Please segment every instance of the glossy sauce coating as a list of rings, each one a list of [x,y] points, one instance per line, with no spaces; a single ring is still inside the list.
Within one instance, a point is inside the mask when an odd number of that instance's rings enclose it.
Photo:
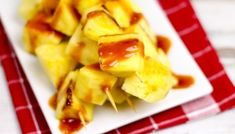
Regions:
[[[144,16],[140,13],[133,13],[131,17],[130,24],[133,25],[139,22],[143,17]]]
[[[75,132],[81,129],[82,127],[81,121],[78,119],[70,118],[72,119],[65,119],[60,121],[59,129],[65,134],[70,134]]]
[[[128,40],[125,40],[117,42],[104,43],[100,44],[99,54],[104,60],[102,64],[101,63],[102,68],[108,68],[113,66],[120,61],[121,61],[133,56],[134,55],[139,51],[139,54],[140,52],[141,56],[144,56],[144,47],[142,43],[137,39],[132,39]]]
[[[49,100],[49,105],[54,111],[56,109],[57,103],[57,93],[53,95]]]
[[[157,47],[161,49],[167,54],[168,54],[170,49],[171,49],[172,44],[169,38],[161,35],[158,35],[157,38]]]

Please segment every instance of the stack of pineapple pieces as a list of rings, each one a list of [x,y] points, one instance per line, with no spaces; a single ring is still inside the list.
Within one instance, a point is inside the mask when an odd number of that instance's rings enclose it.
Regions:
[[[130,96],[134,96],[150,103],[155,102],[164,98],[172,87],[177,81],[172,75],[169,62],[165,53],[156,46],[157,39],[150,29],[146,21],[138,8],[129,0],[52,0],[48,1],[44,0],[23,0],[20,10],[20,14],[27,22],[24,28],[23,37],[24,44],[27,51],[36,55],[49,76],[54,86],[58,89],[58,93],[56,111],[56,117],[61,120],[71,118],[80,119],[83,124],[92,120],[93,116],[93,109],[94,105],[102,105],[109,99],[115,110],[117,110],[116,103],[121,104],[127,101],[131,106]]]

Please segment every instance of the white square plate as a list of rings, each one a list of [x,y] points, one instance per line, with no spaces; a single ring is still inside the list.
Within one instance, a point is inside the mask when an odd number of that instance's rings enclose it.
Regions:
[[[187,89],[183,90],[172,90],[167,97],[163,100],[159,102],[152,104],[146,103],[142,101],[138,101],[136,104],[136,112],[129,108],[127,109],[122,109],[117,113],[110,107],[97,107],[95,110],[94,120],[87,125],[86,129],[82,129],[79,133],[85,133],[89,134],[94,133],[103,133],[116,128],[135,121],[153,114],[155,114],[187,102],[211,93],[212,88],[208,81],[201,71],[188,51],[167,19],[158,3],[154,0],[133,0],[133,2],[137,3],[141,8],[145,16],[149,22],[153,29],[156,34],[162,34],[167,36],[173,41],[173,46],[169,54],[169,56],[174,72],[181,74],[185,74],[192,75],[195,79],[195,84],[191,87]],[[59,123],[55,116],[55,111],[50,108],[48,104],[48,100],[55,92],[55,90],[51,84],[45,72],[44,72],[36,58],[24,51],[23,47],[21,40],[23,24],[19,17],[17,11],[20,0],[1,0],[0,3],[1,18],[7,33],[12,43],[18,57],[29,81],[33,89],[35,95],[52,132],[56,134],[61,133],[58,127]]]

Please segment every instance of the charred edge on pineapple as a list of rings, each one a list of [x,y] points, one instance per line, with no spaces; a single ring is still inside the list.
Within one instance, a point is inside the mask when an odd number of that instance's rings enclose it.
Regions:
[[[87,67],[95,70],[102,70],[100,68],[100,64],[99,63],[95,63],[95,64],[88,65]]]
[[[102,67],[104,68],[108,68],[113,66],[120,61],[121,61],[133,56],[138,50],[139,47],[140,49],[141,56],[144,56],[144,46],[142,42],[141,42],[137,39],[132,39],[130,40],[125,40],[117,42],[103,43],[100,44],[99,55],[102,57],[107,58],[105,57],[109,58],[109,59],[101,64]]]
[[[52,34],[60,38],[64,38],[65,36],[65,35],[55,30],[51,27],[49,23],[48,23],[44,20],[41,18],[39,19],[37,19],[33,20],[35,19],[30,20],[27,22],[25,27],[30,29],[25,29],[28,31],[34,30],[32,31],[34,32],[32,33],[37,32],[45,33],[49,35],[50,34]],[[36,41],[38,37],[38,35],[36,35],[36,33],[35,34],[30,34],[30,45],[32,46],[32,50],[35,50],[37,46],[36,43]]]
[[[117,22],[107,11],[103,10],[98,10],[94,11],[91,11],[91,12],[87,14],[87,18],[82,28],[82,31],[87,23],[88,19],[101,15],[103,13],[107,15],[121,30],[121,26],[120,28],[119,25]]]
[[[60,79],[57,86],[56,85],[57,88],[55,89],[60,90],[67,75],[65,76],[60,78]]]

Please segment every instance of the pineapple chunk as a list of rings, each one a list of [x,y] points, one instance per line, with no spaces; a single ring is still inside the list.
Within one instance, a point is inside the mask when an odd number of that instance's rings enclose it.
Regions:
[[[23,33],[23,43],[26,50],[31,53],[34,53],[35,49],[39,46],[45,44],[59,44],[63,38],[63,35],[60,33],[56,31],[51,28],[48,22],[50,20],[50,16],[40,13],[33,18],[33,19],[28,21],[24,28]]]
[[[79,15],[73,8],[73,7],[69,1],[61,0],[56,9],[51,21],[51,26],[56,30],[68,36],[71,36],[74,32],[79,23],[80,16]]]
[[[139,7],[132,2],[132,0],[118,0],[122,5],[125,10],[128,14],[132,14],[134,12],[140,12],[141,11]]]
[[[139,34],[139,37],[140,35],[142,41],[143,41],[144,46],[144,50],[145,56],[151,57],[155,59],[157,59],[158,56],[156,43],[154,43],[155,41],[153,42],[150,37],[149,35],[152,35],[152,33],[147,33],[145,30],[147,29],[144,29],[141,25],[137,23],[138,24],[133,25],[126,30],[126,33],[134,33]],[[155,39],[156,41],[156,38]]]
[[[71,38],[66,49],[66,53],[72,56],[75,60],[84,65],[88,65],[98,63],[99,61],[98,50],[98,46],[97,42],[91,40],[84,36],[81,29],[83,28],[81,27],[83,26],[79,25],[76,30],[72,37]]]
[[[91,66],[84,66],[86,67],[81,68],[77,75],[77,79],[75,92],[78,97],[82,100],[86,102],[87,102],[98,105],[103,105],[105,102],[107,98],[107,96],[105,92],[105,90],[111,90],[116,82],[117,80],[117,78],[107,73],[103,72],[97,68],[95,68]]]
[[[53,0],[47,1],[49,0],[22,0],[21,3],[19,10],[19,13],[21,17],[25,20],[28,20],[32,18],[39,12],[49,13],[56,8],[57,4],[58,4],[58,0]]]
[[[36,55],[38,56],[39,60],[43,66],[50,78],[54,86],[58,88],[59,86],[60,88],[61,83],[64,78],[69,72],[75,68],[76,64],[76,62],[69,56],[65,54],[66,44],[50,44],[46,45],[43,45],[39,46],[36,50]]]
[[[119,25],[120,27],[125,28],[129,27],[130,25],[130,18],[131,18],[130,14],[127,13],[122,6],[124,6],[117,0],[113,0],[111,1],[107,1],[105,4],[106,9],[109,11],[109,12]]]
[[[67,76],[58,92],[57,99],[56,115],[57,119],[63,120],[64,119],[78,119],[80,118],[79,115],[82,115],[82,117],[87,122],[91,121],[93,118],[93,105],[91,104],[85,103],[79,100],[74,93],[74,89],[76,80],[76,71],[71,71]],[[82,120],[84,120],[83,119],[79,119]]]
[[[174,83],[173,77],[170,69],[162,64],[160,61],[156,61],[156,60],[149,57],[146,57],[144,62],[145,64],[143,71],[139,72],[138,72],[134,75],[125,79],[125,81],[122,87],[123,90],[132,95],[151,103],[155,102],[164,98],[172,87]]]
[[[103,0],[75,0],[73,1],[76,8],[80,14],[81,14],[85,13],[88,9],[98,5],[101,5]]]
[[[88,13],[87,15],[87,19],[84,25],[83,30],[84,34],[89,38],[95,41],[99,41],[97,40],[102,36],[110,35],[121,34],[122,32],[122,31],[119,27],[115,22],[111,16],[106,13],[107,12],[100,10],[96,10],[98,11],[93,11]]]
[[[143,44],[139,38],[138,34],[121,34],[123,35],[104,36],[100,38],[98,42],[99,46],[100,66],[102,70],[110,73],[116,76],[121,77],[125,77],[129,76],[137,71],[138,71],[142,70],[143,66],[144,48]]]
[[[20,5],[19,12],[20,16],[25,20],[28,20],[32,18],[36,15],[39,10],[38,3],[39,5],[39,1],[37,0],[22,0]]]

